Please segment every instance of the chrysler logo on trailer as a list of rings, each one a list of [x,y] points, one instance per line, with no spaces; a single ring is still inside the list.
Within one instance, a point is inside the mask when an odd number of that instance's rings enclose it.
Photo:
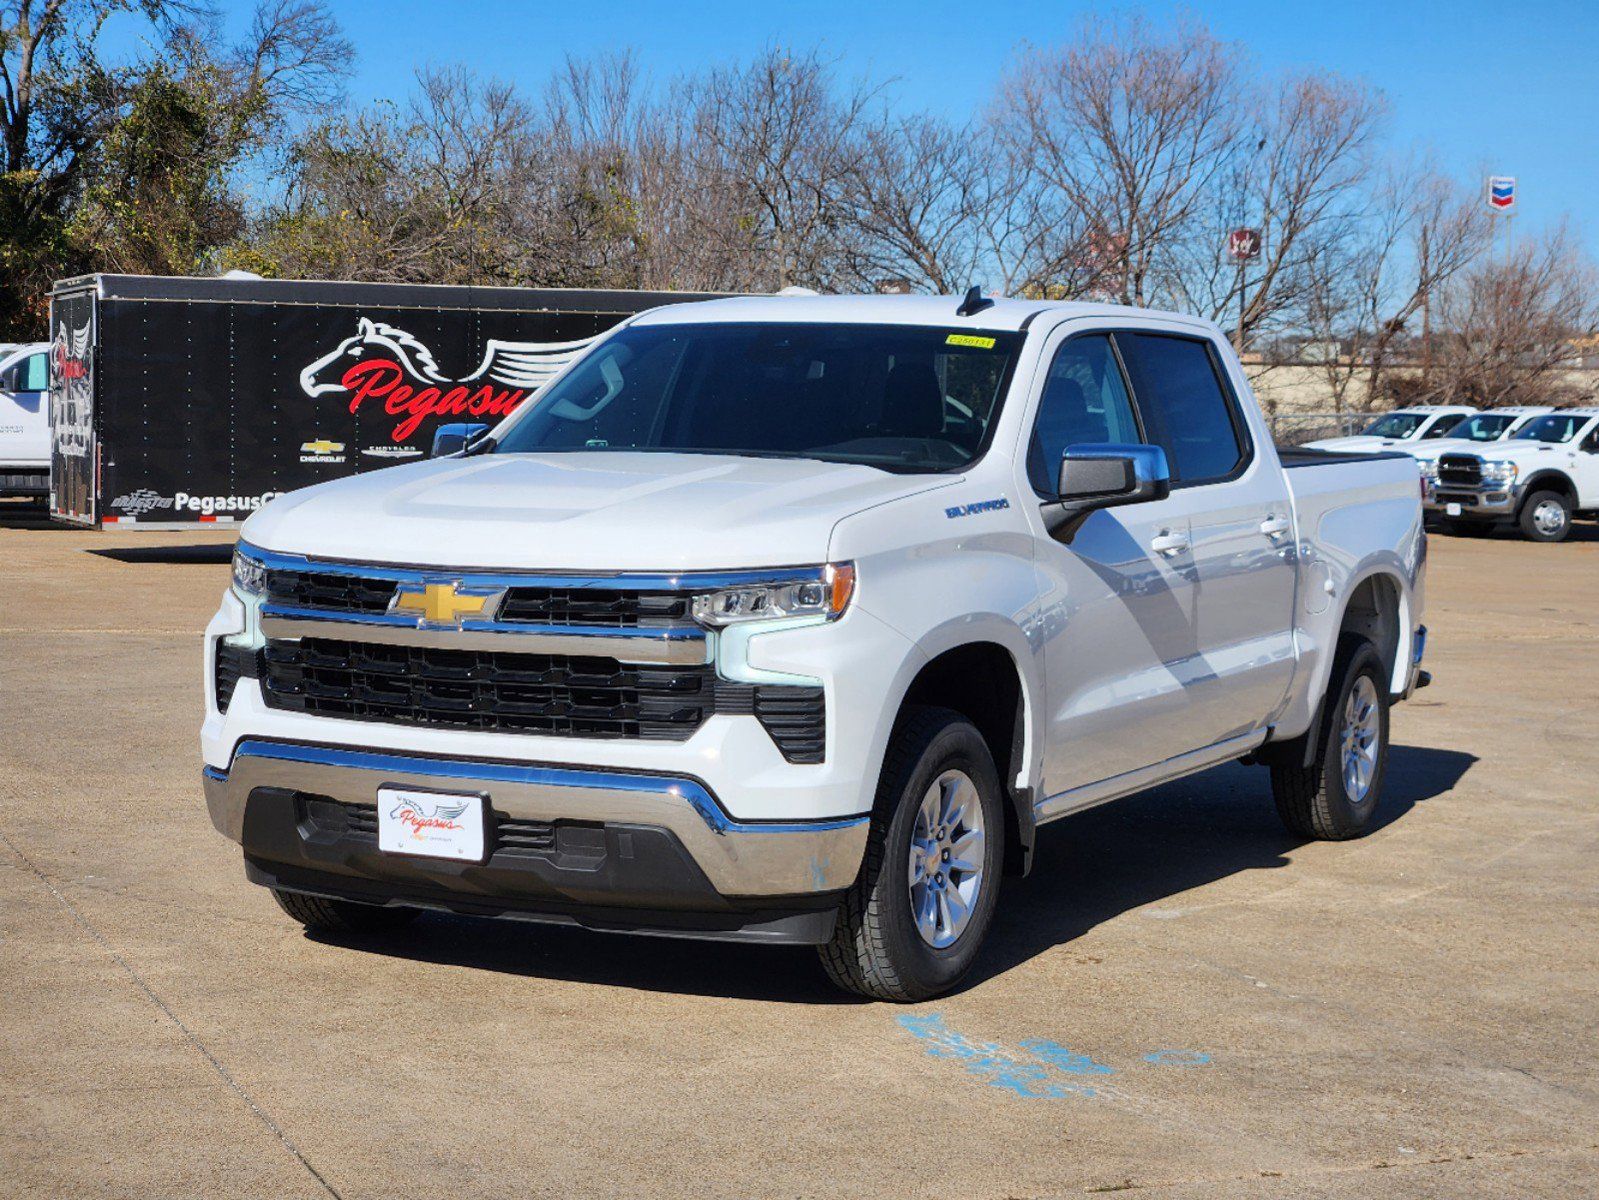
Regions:
[[[489,339],[483,360],[472,373],[454,379],[443,372],[423,340],[394,325],[360,317],[356,333],[304,368],[299,378],[303,392],[314,398],[332,395],[348,396],[349,411],[356,414],[367,400],[382,404],[384,412],[399,419],[392,432],[394,442],[405,443],[428,417],[504,416],[537,390],[591,344],[592,338],[556,343],[517,342]]]

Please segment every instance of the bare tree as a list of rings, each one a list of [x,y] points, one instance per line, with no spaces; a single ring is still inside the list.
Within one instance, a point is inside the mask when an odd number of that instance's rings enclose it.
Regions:
[[[1582,358],[1584,342],[1599,332],[1599,275],[1566,225],[1542,235],[1523,239],[1513,252],[1494,260],[1481,261],[1456,276],[1438,297],[1437,371],[1436,392],[1445,399],[1491,407],[1510,403],[1565,402],[1586,397],[1560,376]]]

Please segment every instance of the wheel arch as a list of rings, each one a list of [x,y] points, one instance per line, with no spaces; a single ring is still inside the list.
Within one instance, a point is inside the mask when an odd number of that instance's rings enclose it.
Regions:
[[[1540,491],[1554,491],[1563,494],[1574,512],[1578,506],[1579,494],[1574,481],[1563,471],[1553,468],[1543,468],[1532,474],[1522,486],[1522,494],[1516,506],[1516,511],[1518,519],[1533,495]]]
[[[885,755],[892,730],[908,706],[926,706],[950,709],[970,721],[988,745],[1006,794],[1006,873],[1025,874],[1030,865],[1035,825],[1033,811],[1040,743],[1036,730],[1038,718],[1038,679],[1024,665],[1034,661],[1019,627],[998,621],[973,626],[969,619],[919,638],[924,657],[913,671],[907,671],[891,704],[884,706],[891,728],[883,740]]]

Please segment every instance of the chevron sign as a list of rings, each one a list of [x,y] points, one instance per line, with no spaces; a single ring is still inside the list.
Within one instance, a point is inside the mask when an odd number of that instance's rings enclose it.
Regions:
[[[1516,183],[1515,177],[1495,176],[1488,179],[1488,203],[1491,209],[1498,212],[1508,212],[1514,208],[1516,201],[1515,191]]]

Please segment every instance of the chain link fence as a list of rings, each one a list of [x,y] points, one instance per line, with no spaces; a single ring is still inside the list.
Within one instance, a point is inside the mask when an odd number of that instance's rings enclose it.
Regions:
[[[1314,440],[1358,434],[1375,419],[1377,413],[1289,412],[1268,414],[1268,420],[1275,443],[1282,447],[1295,447]]]

